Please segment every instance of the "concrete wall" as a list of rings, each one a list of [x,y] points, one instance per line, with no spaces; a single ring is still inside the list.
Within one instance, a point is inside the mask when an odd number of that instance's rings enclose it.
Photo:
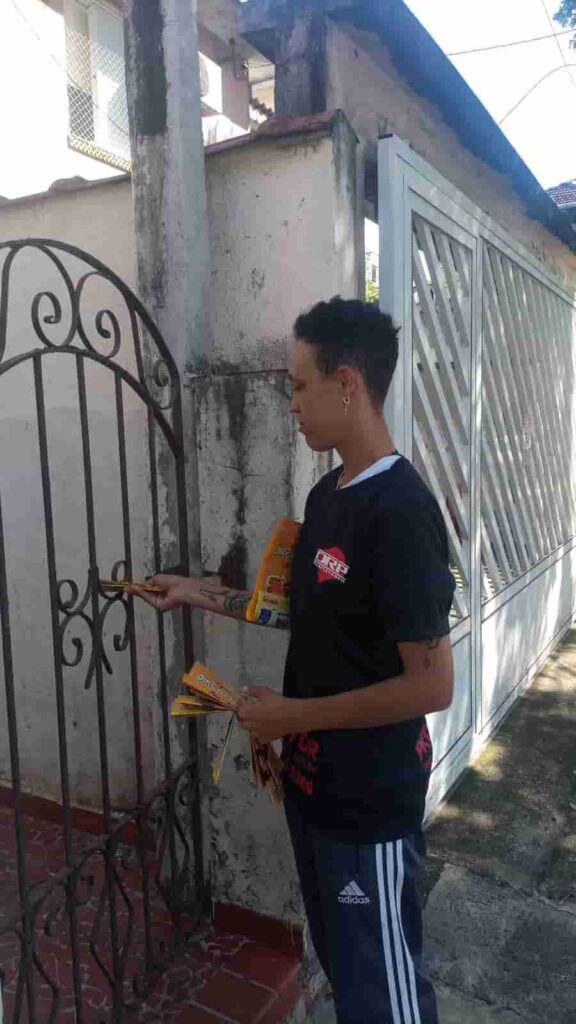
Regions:
[[[207,180],[213,259],[210,360],[204,372],[185,382],[196,421],[200,477],[200,527],[204,568],[242,587],[251,585],[273,522],[284,514],[301,515],[308,489],[329,462],[312,457],[288,416],[286,348],[295,316],[304,308],[335,293],[354,295],[356,258],[354,243],[354,137],[342,118],[318,131],[222,150],[207,157]],[[298,896],[283,816],[250,782],[247,737],[236,733],[218,789],[210,785],[210,828],[214,898],[301,923]],[[56,237],[80,246],[106,262],[130,284],[133,280],[133,224],[129,181],[124,179],[0,206],[0,239],[29,236]],[[19,632],[20,670],[28,681],[18,694],[29,786],[50,796],[58,793],[52,673],[41,670],[51,657],[45,579],[14,604],[14,628]],[[28,377],[12,381],[12,410],[1,426],[15,442],[0,446],[0,487],[10,495],[10,537],[20,537],[9,567],[23,582],[42,566],[42,512],[39,498],[34,414]],[[286,635],[205,615],[205,658],[223,677],[238,686],[252,682],[281,687]],[[65,374],[52,393],[59,413],[54,450],[64,455],[57,471],[59,522],[71,577],[81,574],[85,549],[81,487],[78,482],[78,441],[73,381]],[[74,794],[82,803],[99,804],[97,750],[91,694],[86,695],[78,678],[74,688],[72,768]],[[118,798],[131,796],[123,782],[132,778],[130,707],[119,699],[110,708],[116,750],[113,764]],[[99,477],[102,550],[114,549],[119,530],[116,465],[110,458],[110,479]],[[55,283],[42,262],[28,265],[28,285],[10,335],[13,347],[29,345],[29,295]],[[131,488],[142,497],[141,514],[134,523],[143,572],[149,534],[145,465]],[[95,431],[101,430],[101,456],[114,449],[111,405]],[[154,642],[150,639],[151,667],[143,669],[149,706],[154,706]],[[225,723],[212,722],[208,734],[210,759],[217,753]],[[26,496],[35,488],[33,500],[22,502],[18,466],[27,463]],[[139,615],[139,642],[143,644],[152,621],[147,610]],[[143,426],[135,418],[130,429],[134,460]],[[129,688],[119,665],[115,692],[125,695]],[[5,738],[0,736],[0,772],[7,773]],[[147,745],[154,746],[155,722],[147,723]],[[111,397],[104,384],[100,388],[102,411]],[[173,682],[183,666],[173,664]],[[106,473],[106,458],[101,458],[100,473]],[[66,473],[72,471],[76,478],[67,484]]]
[[[413,149],[480,207],[509,230],[540,259],[552,269],[568,288],[576,289],[576,256],[542,225],[526,215],[522,202],[507,179],[490,168],[464,148],[434,105],[413,91],[395,68],[385,47],[377,36],[328,19],[328,60],[327,109],[343,109],[360,140],[360,150],[365,152],[367,158],[375,161],[377,137],[386,134],[395,134],[410,144]]]
[[[135,263],[133,218],[130,180],[126,174],[85,185],[69,185],[58,190],[22,198],[0,205],[0,240],[34,237],[52,238],[69,243],[83,249],[104,262],[119,275],[132,289],[135,284]]]
[[[200,469],[200,516],[204,566],[239,586],[249,586],[254,579],[273,522],[285,514],[301,517],[308,488],[329,463],[312,456],[290,422],[286,373],[286,348],[294,319],[302,309],[337,292],[350,297],[355,290],[354,205],[353,179],[355,141],[344,121],[337,120],[333,132],[279,140],[212,155],[207,160],[209,219],[213,251],[212,362],[209,372],[190,381],[197,408]],[[219,789],[214,789],[211,802],[211,832],[215,862],[215,898],[257,908],[262,912],[299,922],[298,892],[292,873],[292,860],[282,815],[263,794],[256,794],[248,777],[248,750],[245,736],[236,733]],[[210,664],[234,685],[261,684],[280,689],[287,637],[279,633],[206,615],[206,655]],[[216,753],[225,725],[215,721],[208,727],[211,752]]]
[[[198,18],[201,25],[218,38],[227,42],[237,36],[237,0],[198,0]]]

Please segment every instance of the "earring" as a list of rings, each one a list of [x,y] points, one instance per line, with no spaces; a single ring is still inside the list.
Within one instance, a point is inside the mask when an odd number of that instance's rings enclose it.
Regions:
[[[344,414],[348,416],[348,412],[350,404],[350,396],[346,395],[344,397],[343,395],[344,410]]]

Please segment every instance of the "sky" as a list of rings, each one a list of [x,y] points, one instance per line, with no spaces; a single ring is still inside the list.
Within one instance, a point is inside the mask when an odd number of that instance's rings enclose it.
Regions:
[[[497,122],[504,118],[519,99],[546,73],[562,65],[561,49],[572,68],[555,71],[502,123],[501,129],[545,189],[576,176],[576,50],[569,47],[570,34],[513,47],[452,57],[454,64]],[[562,27],[551,18],[560,5],[559,0],[420,0],[404,0],[446,54],[562,32]]]

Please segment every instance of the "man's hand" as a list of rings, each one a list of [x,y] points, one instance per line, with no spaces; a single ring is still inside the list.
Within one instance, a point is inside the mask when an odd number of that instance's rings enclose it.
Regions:
[[[260,743],[267,744],[292,732],[300,731],[300,724],[295,716],[300,702],[280,695],[268,687],[253,686],[247,688],[244,692],[250,698],[257,698],[242,700],[237,712],[240,723]]]
[[[167,574],[157,574],[148,581],[152,585],[159,588],[160,592],[151,592],[136,585],[132,585],[126,588],[127,593],[134,594],[140,597],[159,612],[165,612],[187,604],[194,605],[194,595],[198,584],[203,582],[196,578]]]

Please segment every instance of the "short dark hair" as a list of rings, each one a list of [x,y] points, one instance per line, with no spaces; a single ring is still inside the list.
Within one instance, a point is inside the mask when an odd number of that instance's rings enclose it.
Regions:
[[[294,333],[296,338],[316,346],[318,367],[326,374],[332,373],[343,364],[355,366],[361,373],[371,398],[378,405],[383,404],[389,389],[398,358],[398,338],[399,328],[395,327],[390,315],[380,310],[376,304],[355,300],[345,300],[338,295],[327,302],[319,302],[310,311],[299,316],[294,324]]]

